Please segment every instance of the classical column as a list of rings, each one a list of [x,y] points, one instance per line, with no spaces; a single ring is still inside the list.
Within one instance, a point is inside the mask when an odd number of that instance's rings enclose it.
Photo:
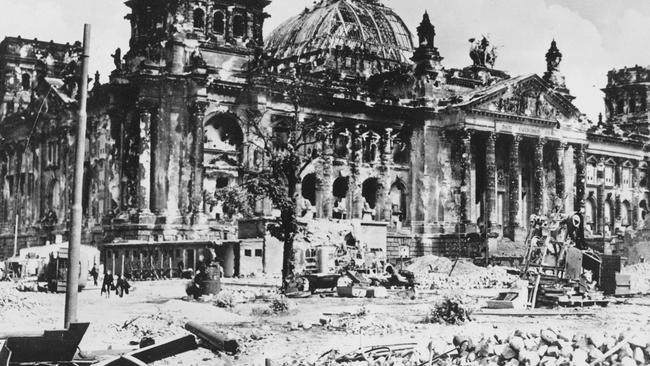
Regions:
[[[138,150],[138,160],[137,189],[137,222],[142,223],[148,223],[152,222],[153,218],[150,205],[151,201],[151,182],[152,178],[151,155],[151,141],[150,137],[151,119],[151,113],[148,106],[142,104],[139,108],[139,127]]]
[[[597,197],[596,195],[597,203],[597,225],[596,232],[601,235],[604,231],[605,219],[604,215],[605,211],[605,202],[604,185],[600,184],[597,189]]]
[[[639,166],[639,162],[637,162],[633,170],[632,185],[634,192],[632,196],[632,203],[631,201],[632,209],[632,217],[628,218],[633,229],[637,229],[637,225],[640,220],[639,199],[640,201],[639,192],[645,187],[640,187],[640,178],[641,174]]]
[[[192,175],[190,197],[190,203],[192,215],[192,220],[193,224],[205,223],[205,216],[202,210],[204,198],[203,196],[204,158],[204,124],[205,112],[207,105],[202,102],[195,102],[191,108],[191,125],[193,128],[193,133],[192,156],[190,160],[192,167]]]
[[[556,172],[556,194],[559,201],[562,205],[562,211],[568,214],[568,207],[564,207],[565,198],[566,194],[566,173],[565,152],[568,145],[566,142],[560,142],[556,150],[557,159]]]
[[[540,138],[537,142],[535,148],[535,185],[534,208],[534,212],[537,214],[544,214],[544,193],[545,187],[544,162],[544,147],[546,143],[546,139]]]
[[[351,176],[350,178],[349,185],[350,189],[348,194],[351,195],[351,218],[356,219],[361,219],[363,214],[363,202],[361,184],[359,175],[362,162],[362,140],[359,128],[359,126],[355,126],[352,137],[352,151],[350,165]]]
[[[576,168],[576,186],[575,205],[574,209],[579,211],[584,214],[585,210],[586,178],[586,154],[584,145],[577,145],[574,150],[575,154]]]
[[[389,174],[389,165],[392,165],[392,149],[393,145],[392,138],[392,128],[386,128],[381,138],[381,169],[382,176],[381,185],[381,189],[378,194],[382,202],[376,209],[376,213],[378,220],[389,222],[391,221],[392,210],[390,197],[391,183]]]
[[[471,141],[474,134],[474,130],[466,130],[462,136],[460,141],[461,145],[460,168],[461,168],[461,184],[460,207],[461,207],[460,214],[461,215],[460,219],[461,223],[465,224],[469,223],[472,214],[471,209],[471,192],[473,188],[471,170],[471,166],[472,148]]]
[[[497,225],[497,218],[496,195],[497,184],[496,180],[497,178],[496,155],[496,142],[498,134],[494,133],[490,133],[486,142],[486,173],[487,177],[486,198],[488,216],[487,221],[487,230],[494,231],[498,230]]]
[[[321,186],[322,196],[322,206],[320,209],[321,217],[326,218],[332,218],[333,179],[333,162],[334,158],[333,143],[334,143],[332,135],[326,137],[323,143],[322,176]]]
[[[521,196],[521,187],[522,183],[520,157],[519,151],[522,138],[520,135],[514,135],[510,147],[510,179],[509,196],[510,206],[509,217],[510,231],[513,238],[520,225],[520,213],[519,215]]]

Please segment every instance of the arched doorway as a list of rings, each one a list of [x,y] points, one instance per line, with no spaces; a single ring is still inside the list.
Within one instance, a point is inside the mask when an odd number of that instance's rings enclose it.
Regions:
[[[389,195],[391,216],[391,223],[395,223],[399,222],[403,223],[406,219],[407,204],[406,203],[405,185],[400,181],[396,181],[391,187]]]
[[[594,233],[595,229],[594,220],[595,222],[596,213],[595,208],[595,204],[594,199],[590,198],[585,201],[585,218],[584,216],[585,224],[585,229],[590,233]]]
[[[313,172],[305,176],[302,181],[302,196],[310,202],[312,206],[316,206],[316,176]]]
[[[378,192],[380,185],[378,178],[369,178],[363,182],[362,187],[363,207],[363,211],[362,218],[369,220],[374,220],[376,217],[377,210]]]
[[[347,197],[349,189],[349,177],[339,177],[334,181],[332,195],[333,193],[334,200],[332,208],[333,218],[337,218],[342,219],[347,218]]]

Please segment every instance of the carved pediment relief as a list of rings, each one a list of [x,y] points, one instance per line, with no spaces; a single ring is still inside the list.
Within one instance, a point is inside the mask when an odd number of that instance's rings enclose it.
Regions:
[[[515,115],[525,117],[538,118],[555,121],[561,120],[563,116],[569,118],[575,114],[571,105],[563,105],[558,96],[553,93],[550,89],[536,78],[531,78],[508,86],[503,89],[488,96],[474,106],[476,109]]]

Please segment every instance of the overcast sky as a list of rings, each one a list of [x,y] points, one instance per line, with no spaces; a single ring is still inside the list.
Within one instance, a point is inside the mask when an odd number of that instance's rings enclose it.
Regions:
[[[605,87],[607,70],[618,67],[650,64],[650,0],[387,0],[383,3],[394,8],[414,33],[424,10],[428,10],[437,31],[436,43],[445,59],[443,63],[447,67],[461,67],[469,65],[468,38],[488,34],[493,43],[500,47],[496,67],[514,75],[533,73],[542,74],[545,70],[544,56],[552,39],[556,39],[565,59],[561,66],[573,95],[577,96],[576,105],[593,120],[604,108],[600,88]],[[110,55],[117,47],[128,48],[129,26],[124,17],[127,9],[121,0],[0,0],[2,19],[0,23],[0,36],[20,36],[64,43],[82,39],[83,23],[87,22],[93,25],[92,39],[91,70],[100,70],[104,82],[113,65]],[[267,10],[271,16],[264,31],[268,33],[281,22],[313,4],[314,0],[274,0]]]

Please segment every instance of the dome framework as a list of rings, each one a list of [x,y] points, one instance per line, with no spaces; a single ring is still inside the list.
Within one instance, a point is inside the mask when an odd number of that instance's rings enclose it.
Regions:
[[[273,31],[267,39],[266,48],[273,58],[281,60],[296,57],[304,57],[327,50],[342,49],[360,50],[386,62],[401,64],[409,64],[414,48],[411,34],[404,22],[392,9],[383,5],[377,0],[323,0],[311,9],[307,9],[300,14],[286,21]]]

